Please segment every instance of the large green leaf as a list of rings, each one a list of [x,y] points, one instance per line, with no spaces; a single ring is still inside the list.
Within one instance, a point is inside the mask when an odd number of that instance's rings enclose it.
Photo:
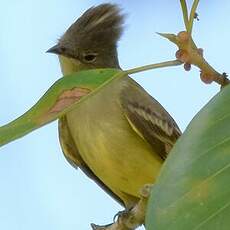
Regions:
[[[230,125],[230,86],[227,86],[219,93],[197,114],[176,144],[165,163],[156,184],[154,186],[150,199],[146,217],[146,222],[148,230],[208,230],[230,230]]]
[[[4,145],[18,138],[23,136],[32,131],[58,118],[74,107],[79,106],[77,105],[90,97],[94,94],[97,93],[100,88],[107,84],[112,80],[116,80],[116,78],[125,76],[127,74],[117,69],[93,69],[95,70],[90,70],[78,72],[62,78],[55,82],[39,101],[28,111],[20,117],[6,125],[0,127],[0,146]]]

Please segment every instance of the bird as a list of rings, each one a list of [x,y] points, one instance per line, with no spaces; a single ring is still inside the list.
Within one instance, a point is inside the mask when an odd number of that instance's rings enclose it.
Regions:
[[[83,171],[86,175],[94,181],[106,192],[126,209],[134,207],[140,198],[139,190],[146,184],[153,184],[156,180],[162,165],[181,133],[179,128],[175,121],[159,102],[150,95],[135,81],[127,75],[103,87],[93,96],[68,112],[60,118],[58,124],[60,144],[65,157],[72,166]],[[61,69],[64,76],[75,72],[92,69],[111,68],[121,69],[119,63],[117,50],[118,42],[123,32],[125,16],[121,8],[117,4],[105,3],[90,8],[83,13],[66,31],[54,46],[50,48],[47,52],[58,55]]]

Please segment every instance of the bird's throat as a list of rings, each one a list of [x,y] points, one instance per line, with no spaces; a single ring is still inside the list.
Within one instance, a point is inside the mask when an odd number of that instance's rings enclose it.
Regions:
[[[63,74],[63,75],[67,75],[81,70],[84,69],[80,61],[70,58],[60,55],[59,56],[59,63],[60,61],[61,70]]]

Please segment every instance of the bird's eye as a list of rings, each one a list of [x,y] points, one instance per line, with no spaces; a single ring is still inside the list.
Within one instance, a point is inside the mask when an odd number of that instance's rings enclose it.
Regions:
[[[85,62],[90,63],[94,62],[96,60],[97,54],[93,53],[89,53],[91,54],[85,54],[83,57]]]

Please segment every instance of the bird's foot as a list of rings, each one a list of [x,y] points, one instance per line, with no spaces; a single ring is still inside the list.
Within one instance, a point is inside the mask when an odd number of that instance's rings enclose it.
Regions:
[[[107,225],[101,226],[93,224],[91,224],[92,229],[95,230],[133,230],[144,224],[146,207],[147,207],[147,202],[152,188],[152,184],[145,184],[141,189],[139,193],[140,197],[140,199],[133,208],[128,208],[123,211],[118,212],[114,217],[114,223]]]
[[[117,212],[113,218],[113,222],[119,221],[119,219],[123,218],[124,216],[124,218],[128,216],[133,207],[131,208],[126,208],[125,210],[121,211],[118,212],[118,214]]]

